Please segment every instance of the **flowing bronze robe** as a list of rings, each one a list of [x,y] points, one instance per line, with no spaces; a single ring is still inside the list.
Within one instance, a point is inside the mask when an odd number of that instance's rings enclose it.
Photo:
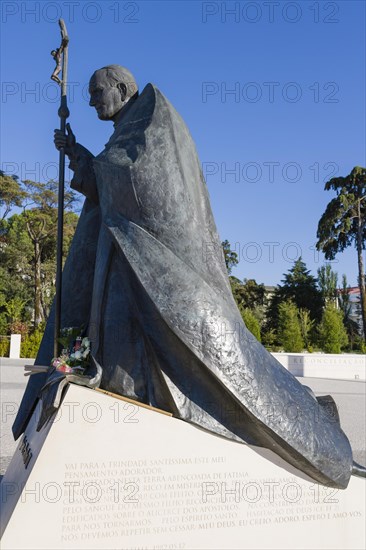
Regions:
[[[87,197],[64,272],[62,326],[77,326],[87,323],[94,357],[103,369],[102,388],[172,412],[177,417],[226,437],[271,449],[291,464],[321,483],[343,488],[347,486],[352,470],[352,452],[349,443],[338,422],[246,329],[232,295],[220,242],[211,211],[207,190],[193,141],[182,119],[158,89],[149,84],[138,98],[130,102],[115,125],[115,130],[104,150],[95,158],[80,145],[80,155],[72,185]],[[45,377],[36,374],[29,383],[13,429],[16,436],[23,431]],[[48,364],[52,355],[52,313],[36,363]]]

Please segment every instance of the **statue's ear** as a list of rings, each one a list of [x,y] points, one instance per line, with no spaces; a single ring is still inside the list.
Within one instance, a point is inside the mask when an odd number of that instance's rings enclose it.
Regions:
[[[126,98],[127,94],[127,87],[125,83],[121,82],[117,84],[117,86],[120,91],[123,102]]]

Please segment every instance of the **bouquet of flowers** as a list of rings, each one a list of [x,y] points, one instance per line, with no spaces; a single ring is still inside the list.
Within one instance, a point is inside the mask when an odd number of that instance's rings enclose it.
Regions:
[[[59,341],[62,344],[63,348],[60,356],[52,359],[51,366],[56,368],[56,370],[69,374],[76,374],[82,376],[89,365],[90,357],[90,340],[87,336],[81,337],[82,329],[74,327],[70,327],[62,329]]]
[[[82,328],[71,327],[62,329],[60,337],[58,340],[62,345],[62,351],[60,356],[53,358],[50,366],[32,365],[25,365],[25,376],[28,376],[41,373],[47,373],[46,380],[44,385],[41,390],[41,397],[43,404],[42,415],[39,426],[43,426],[44,422],[51,417],[50,414],[57,410],[61,403],[64,388],[70,383],[85,386],[91,389],[99,387],[102,376],[102,368],[96,360],[92,356],[90,348],[90,341],[88,337],[83,335],[84,332]]]
[[[32,365],[25,365],[25,376],[48,372],[49,377],[44,387],[45,388],[54,383],[59,383],[61,378],[60,391],[65,385],[70,382],[91,388],[99,387],[102,376],[102,369],[98,362],[92,357],[89,338],[83,335],[83,328],[70,327],[62,329],[60,338],[58,340],[62,345],[62,351],[60,356],[53,358],[50,366]],[[58,391],[57,403],[59,403],[61,398],[61,393]]]

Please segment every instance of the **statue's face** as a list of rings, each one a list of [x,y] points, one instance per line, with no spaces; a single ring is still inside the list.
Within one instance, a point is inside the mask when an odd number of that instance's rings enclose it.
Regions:
[[[125,98],[123,94],[116,84],[108,82],[108,80],[106,71],[101,70],[94,73],[90,80],[89,86],[90,100],[89,105],[95,107],[100,120],[111,120],[123,107]]]

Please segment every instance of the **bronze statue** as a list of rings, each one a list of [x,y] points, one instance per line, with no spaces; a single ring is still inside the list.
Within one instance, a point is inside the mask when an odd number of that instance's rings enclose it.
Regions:
[[[62,327],[85,325],[92,344],[93,362],[102,371],[101,388],[171,412],[174,416],[230,439],[268,448],[318,482],[345,489],[354,470],[352,451],[329,399],[319,400],[287,371],[255,338],[245,327],[232,295],[220,241],[213,218],[207,190],[193,141],[182,119],[162,93],[153,84],[148,84],[140,95],[134,78],[128,70],[115,64],[95,71],[90,80],[90,105],[96,109],[99,119],[113,122],[114,130],[104,149],[96,157],[77,141],[69,126],[67,135],[55,129],[55,145],[68,155],[74,175],[71,186],[85,195],[86,199],[70,252],[63,272]],[[28,421],[47,378],[45,373],[31,376],[13,431],[17,438]],[[36,363],[49,364],[52,357],[52,311]]]

